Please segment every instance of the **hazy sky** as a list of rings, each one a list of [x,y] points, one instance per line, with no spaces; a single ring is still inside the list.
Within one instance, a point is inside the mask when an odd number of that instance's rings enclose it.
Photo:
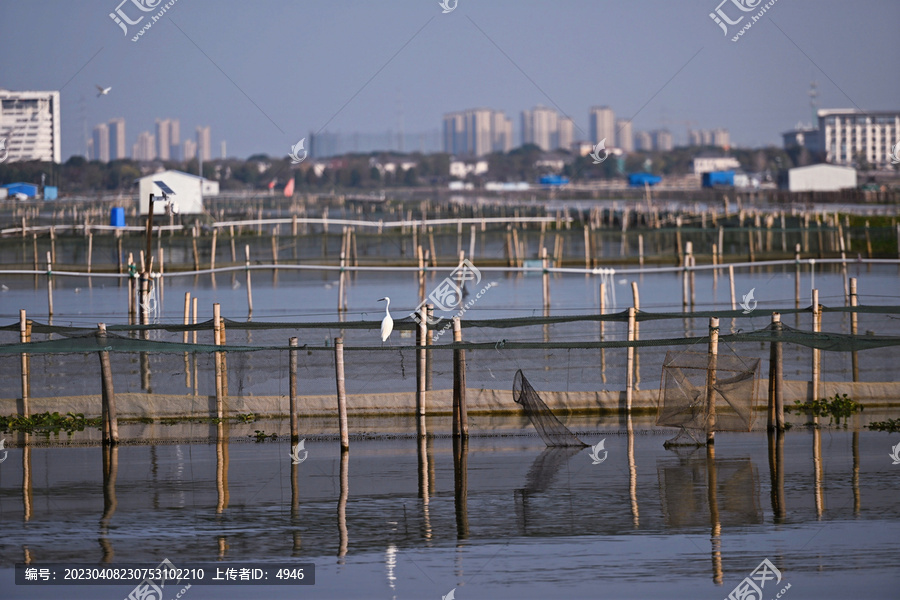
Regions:
[[[314,130],[373,133],[397,129],[400,108],[406,133],[438,130],[444,112],[481,106],[504,110],[519,128],[519,111],[540,104],[555,106],[576,120],[576,137],[588,139],[588,107],[609,104],[623,118],[634,117],[634,130],[668,127],[682,143],[689,120],[698,128],[727,127],[736,146],[781,144],[780,132],[811,119],[808,92],[811,79],[818,80],[822,108],[900,109],[900,80],[897,76],[897,26],[900,21],[898,0],[780,0],[736,43],[729,40],[749,16],[727,36],[709,17],[721,0],[459,0],[456,10],[444,15],[437,0],[346,1],[292,0],[178,0],[136,43],[130,40],[151,16],[130,27],[127,37],[109,16],[122,0],[0,1],[0,87],[15,90],[61,90],[63,157],[84,153],[84,129],[118,116],[125,117],[129,150],[139,131],[153,130],[156,117],[180,118],[183,138],[201,124],[211,126],[214,157],[219,155],[219,141],[227,139],[229,156],[245,157],[258,152],[286,156],[291,145]],[[144,14],[132,2],[156,5],[160,0],[126,0],[121,9],[132,21]],[[760,0],[727,0],[721,9],[733,20],[744,14],[732,2],[754,5]],[[113,87],[109,96],[96,97],[95,83]]]

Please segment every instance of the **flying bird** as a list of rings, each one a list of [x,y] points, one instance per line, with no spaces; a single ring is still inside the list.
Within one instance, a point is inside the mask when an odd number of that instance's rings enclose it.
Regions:
[[[393,320],[389,312],[390,298],[385,296],[377,301],[386,301],[386,315],[381,324],[381,335],[383,344],[388,339],[393,329]]]
[[[96,85],[98,92],[97,97],[103,96],[104,95],[108,95],[111,90],[111,86],[105,88],[99,85]]]

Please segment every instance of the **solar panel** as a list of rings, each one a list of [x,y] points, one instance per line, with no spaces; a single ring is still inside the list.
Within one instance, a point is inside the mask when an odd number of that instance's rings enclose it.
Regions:
[[[174,191],[162,181],[154,181],[154,184],[162,191],[164,195],[175,195]]]

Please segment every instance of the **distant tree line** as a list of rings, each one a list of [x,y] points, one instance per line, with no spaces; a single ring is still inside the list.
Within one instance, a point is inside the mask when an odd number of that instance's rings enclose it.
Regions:
[[[264,190],[272,185],[282,188],[292,176],[297,191],[333,188],[363,189],[445,185],[453,179],[449,175],[451,156],[443,153],[425,154],[370,153],[346,155],[317,161],[310,159],[294,166],[288,158],[256,154],[244,160],[230,159],[203,162],[203,176],[219,182],[221,191]],[[477,184],[486,181],[536,181],[540,176],[552,173],[563,175],[574,181],[590,181],[625,177],[629,173],[647,170],[662,177],[692,173],[692,159],[703,151],[722,151],[714,148],[680,147],[668,152],[637,151],[622,157],[612,156],[597,166],[590,157],[577,156],[563,149],[547,154],[535,145],[528,144],[506,152],[494,153],[480,159],[488,162],[489,173],[467,176],[466,180]],[[131,193],[137,178],[162,170],[172,169],[197,174],[199,165],[196,159],[184,162],[158,161],[141,162],[125,159],[107,162],[89,161],[80,156],[74,156],[61,165],[39,161],[0,163],[0,184],[19,182],[40,183],[42,172],[46,177],[46,185],[59,185],[61,194],[112,192]],[[799,148],[788,151],[775,147],[756,149],[732,149],[727,153],[739,161],[745,171],[757,173],[768,172],[775,174],[788,168],[821,162],[821,157]],[[564,164],[561,170],[548,166],[535,166],[540,159],[556,160]]]

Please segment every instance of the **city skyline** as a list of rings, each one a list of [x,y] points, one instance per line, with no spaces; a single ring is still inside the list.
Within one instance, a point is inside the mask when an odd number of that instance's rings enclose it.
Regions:
[[[635,132],[667,129],[684,145],[688,122],[729,129],[734,147],[778,146],[783,132],[813,119],[809,93],[811,81],[818,82],[816,102],[822,107],[894,110],[900,84],[879,68],[869,40],[890,39],[900,15],[900,3],[874,0],[852,5],[832,0],[781,2],[735,45],[709,17],[716,2],[692,0],[676,3],[648,0],[637,3],[534,3],[526,8],[515,2],[472,3],[462,0],[452,13],[442,15],[438,6],[401,0],[391,4],[304,3],[281,6],[278,20],[246,3],[224,2],[216,12],[201,3],[178,2],[136,43],[107,17],[115,5],[90,8],[60,2],[48,10],[29,2],[4,4],[0,32],[11,48],[33,48],[30,53],[12,52],[0,56],[3,87],[16,90],[60,90],[63,158],[85,153],[89,125],[124,116],[132,131],[154,131],[156,115],[212,126],[216,145],[226,138],[232,155],[244,157],[258,153],[284,157],[291,146],[310,133],[343,132],[350,149],[355,140],[391,131],[395,149],[411,150],[430,143],[441,115],[466,106],[502,107],[517,126],[521,112],[542,104],[572,118],[577,140],[589,137],[585,109],[600,104],[615,107],[617,118],[631,121]],[[316,59],[295,61],[288,73],[274,57],[311,56]],[[597,50],[596,26],[605,22],[603,45],[616,51]],[[268,32],[254,43],[233,44],[255,30]],[[96,85],[112,90],[97,97]],[[40,29],[20,26],[40,21]],[[310,24],[298,33],[295,23]]]

